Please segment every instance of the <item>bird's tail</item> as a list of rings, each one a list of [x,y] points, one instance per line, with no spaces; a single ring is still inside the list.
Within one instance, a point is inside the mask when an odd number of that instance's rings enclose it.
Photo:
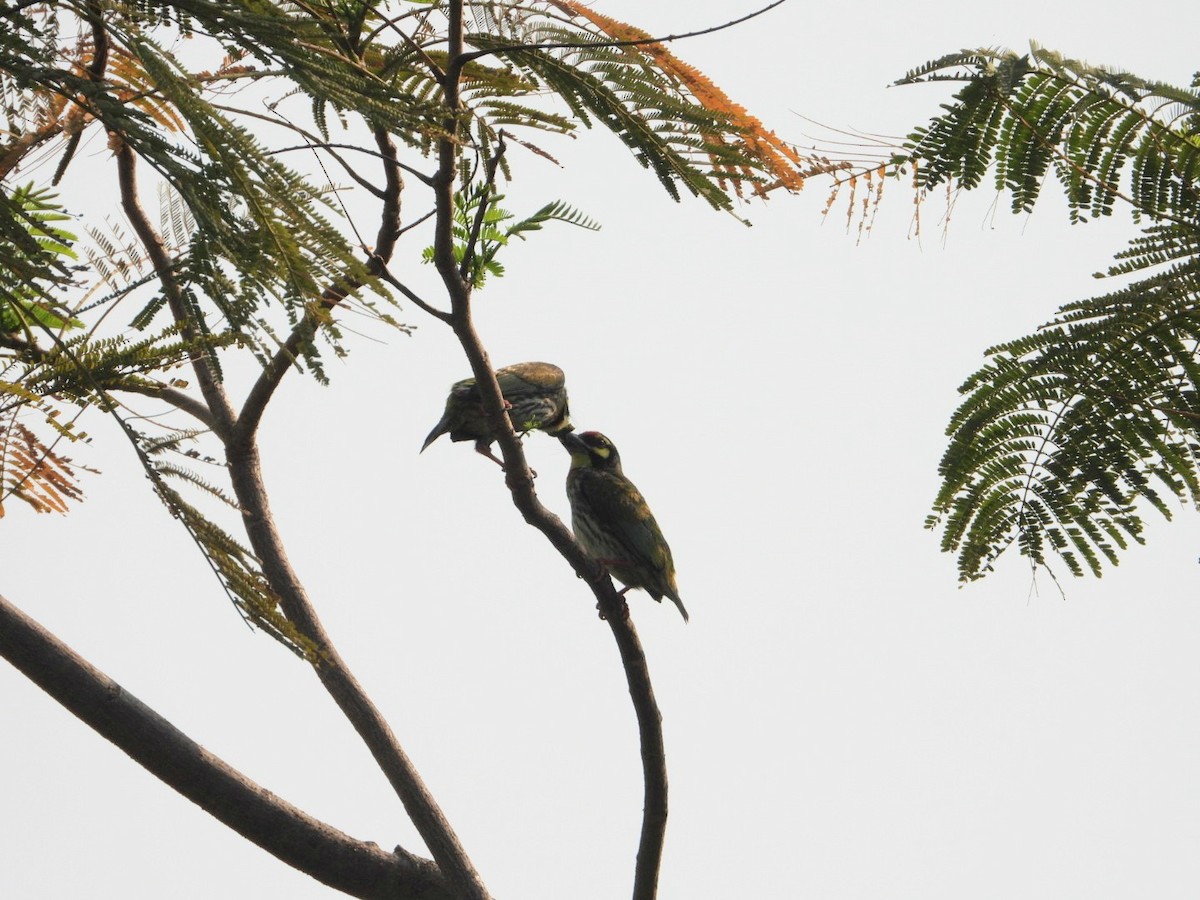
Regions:
[[[678,594],[674,592],[671,592],[666,594],[673,602],[679,610],[686,624],[689,620],[689,615],[683,603]]]

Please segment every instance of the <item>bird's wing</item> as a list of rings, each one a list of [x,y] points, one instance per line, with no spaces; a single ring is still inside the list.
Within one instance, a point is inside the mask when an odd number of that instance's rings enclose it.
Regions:
[[[451,387],[448,402],[453,401],[461,402],[470,401],[479,402],[481,394],[476,381],[474,378],[468,378],[457,382]]]
[[[625,478],[611,474],[605,474],[598,477],[586,478],[582,484],[587,502],[591,504],[598,518],[608,524],[617,540],[630,553],[630,560],[649,565],[661,571],[669,570],[672,565],[670,552],[659,527],[645,500],[636,487]]]
[[[514,365],[497,370],[496,377],[503,393],[508,394],[512,391],[519,392],[523,391],[543,393],[552,393],[562,390],[565,386],[565,375],[561,369],[549,363],[537,362],[528,362]]]

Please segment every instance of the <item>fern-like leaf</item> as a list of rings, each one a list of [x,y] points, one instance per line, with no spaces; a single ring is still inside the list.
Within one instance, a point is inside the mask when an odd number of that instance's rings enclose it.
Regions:
[[[948,183],[967,190],[982,184],[990,171],[997,189],[1011,195],[1013,212],[1028,212],[1053,175],[1065,194],[1073,222],[1111,214],[1118,202],[1128,202],[1135,218],[1152,220],[1107,274],[1139,276],[1132,284],[1103,296],[1062,306],[1056,318],[1037,332],[990,349],[988,362],[961,387],[964,399],[948,425],[950,441],[940,466],[941,484],[928,525],[942,528],[942,548],[958,554],[960,578],[970,580],[989,573],[997,557],[1013,544],[1037,566],[1059,558],[1073,574],[1100,574],[1130,542],[1142,542],[1146,508],[1169,518],[1180,502],[1194,506],[1200,498],[1200,359],[1200,94],[1196,85],[1183,89],[1083,63],[1034,45],[1026,56],[998,50],[965,51],[938,59],[908,73],[900,82],[958,81],[964,84],[943,113],[909,136],[904,159],[913,162],[919,187]]]
[[[39,513],[67,513],[69,502],[82,500],[83,494],[78,482],[77,468],[70,458],[62,455],[41,440],[35,432],[17,419],[15,410],[6,415],[0,423],[0,517],[4,516],[4,502],[10,498],[20,500]],[[0,381],[0,397],[7,394],[11,397],[13,386]]]
[[[917,184],[927,189],[949,181],[967,190],[978,185],[985,172],[994,168],[996,187],[1011,194],[1014,211],[1031,211],[1050,171],[1061,184],[1075,220],[1111,214],[1115,201],[1127,198],[1138,215],[1199,220],[1200,135],[1194,125],[1200,114],[1200,91],[1142,79],[1132,74],[1089,65],[1034,45],[1028,54],[986,49],[947,55],[909,72],[898,84],[949,81],[965,83],[945,112],[909,136],[904,156],[919,160]]]
[[[1129,253],[1124,267],[1174,258],[1172,265],[1109,295],[1064,306],[1056,319],[1034,334],[990,349],[990,361],[963,384],[964,400],[949,425],[950,443],[939,468],[942,482],[928,525],[943,529],[943,548],[959,554],[960,575],[965,581],[985,575],[998,555],[1013,543],[1036,564],[1046,565],[1048,547],[1075,572],[1100,573],[1103,562],[1117,563],[1117,550],[1143,539],[1142,504],[1170,518],[1174,500],[1194,506],[1200,499],[1200,360],[1200,241],[1195,232],[1174,225],[1148,230]]]
[[[600,225],[578,210],[560,201],[552,201],[526,218],[506,225],[515,216],[497,205],[504,197],[485,184],[471,186],[456,194],[455,219],[453,226],[455,261],[461,265],[465,259],[475,222],[479,217],[480,225],[467,275],[468,282],[476,289],[484,285],[488,276],[502,277],[505,269],[496,257],[514,236],[525,241],[526,234],[539,230],[547,223],[557,221],[594,231],[599,230]],[[423,250],[422,258],[425,263],[433,263],[435,249],[430,245]],[[481,204],[484,208],[480,215]]]

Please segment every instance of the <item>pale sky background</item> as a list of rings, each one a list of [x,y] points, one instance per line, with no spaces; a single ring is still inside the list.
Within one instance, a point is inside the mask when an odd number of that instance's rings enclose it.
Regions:
[[[1100,581],[1035,579],[1014,553],[988,581],[961,589],[935,535],[922,529],[957,388],[990,344],[1031,331],[1061,304],[1109,289],[1091,278],[1135,231],[1126,214],[1071,229],[1052,189],[1032,218],[992,210],[987,190],[963,199],[945,236],[931,202],[920,239],[909,238],[910,194],[891,186],[872,237],[857,245],[836,215],[821,223],[825,186],[744,209],[750,229],[693,201],[675,205],[607,132],[553,144],[564,169],[512,152],[518,176],[505,205],[521,214],[561,197],[604,223],[601,233],[551,227],[503,257],[509,273],[478,295],[477,321],[495,364],[546,358],[566,369],[576,425],[610,435],[673,547],[691,625],[638,591],[630,599],[664,717],[672,800],[660,897],[851,900],[1048,900],[1200,896],[1200,663],[1196,515],[1184,510]],[[448,330],[409,307],[401,317],[421,327],[411,339],[371,327],[327,388],[290,376],[265,421],[264,460],[278,521],[330,632],[418,765],[497,900],[603,900],[628,896],[642,806],[636,729],[615,647],[584,586],[512,506],[497,467],[444,439],[417,456],[451,383],[468,371]],[[94,445],[73,455],[104,473],[84,480],[89,500],[67,517],[36,517],[14,501],[0,527],[0,591],[185,732],[262,785],[356,837],[425,852],[368,753],[303,664],[240,622],[185,533],[160,506],[115,428],[96,417]],[[1197,67],[1193,0],[1113,8],[1091,3],[857,3],[840,11],[794,1],[738,29],[671,46],[782,135],[804,144],[814,121],[900,135],[935,111],[947,91],[885,87],[909,68],[961,47],[1042,45],[1181,85]],[[334,892],[268,856],[172,792],[3,664],[0,676],[0,896],[7,898],[330,898]],[[605,1],[595,8],[660,34],[702,28],[752,10],[752,3]],[[564,516],[567,457],[555,441],[534,434],[526,443],[542,501]],[[425,238],[401,244],[393,269],[433,296],[431,270],[412,266]],[[407,210],[424,211],[419,185],[409,187]],[[112,172],[98,143],[88,164]]]

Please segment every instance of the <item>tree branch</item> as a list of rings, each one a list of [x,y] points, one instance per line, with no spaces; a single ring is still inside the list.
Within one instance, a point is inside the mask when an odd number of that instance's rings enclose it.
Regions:
[[[455,897],[430,861],[401,852],[389,854],[372,843],[358,841],[316,819],[258,785],[203,748],[78,655],[0,595],[0,654],[74,715],[156,777],[227,826],[282,861],[329,886],[355,897],[388,900],[451,900]]]
[[[87,68],[88,79],[94,84],[98,84],[103,78],[107,65],[109,49],[108,35],[103,20],[99,3],[94,0],[88,0],[85,6],[85,16],[92,30],[93,44],[93,56]],[[58,185],[79,146],[83,133],[83,128],[81,124],[70,137],[51,181],[51,185]]]
[[[318,322],[309,314],[295,328],[265,367],[249,393],[238,417],[234,442],[244,442],[257,430],[266,406],[286,374],[292,367],[299,356],[301,347],[315,336]],[[374,131],[374,138],[381,157],[384,161],[385,184],[375,249],[367,265],[367,272],[379,277],[392,257],[400,232],[400,202],[403,185],[395,144],[384,128],[378,127]],[[324,310],[334,309],[359,283],[347,278],[345,285],[332,285],[325,290],[320,301]]]
[[[539,502],[522,444],[514,432],[492,366],[471,318],[471,289],[455,262],[453,245],[454,183],[457,167],[458,144],[448,137],[439,142],[439,169],[434,186],[436,210],[434,245],[434,260],[451,301],[450,323],[466,356],[479,389],[486,418],[500,448],[505,464],[506,484],[525,521],[542,532],[559,553],[589,585],[617,643],[638,725],[643,767],[644,795],[643,820],[635,867],[633,900],[655,900],[667,818],[667,775],[660,713],[653,692],[645,655],[623,599],[603,569],[583,551],[565,525]],[[448,114],[443,125],[447,135],[456,135],[459,104],[458,78],[465,60],[462,51],[462,0],[450,0],[447,80],[443,90]]]
[[[12,170],[18,166],[24,157],[40,144],[57,136],[63,131],[63,124],[59,121],[55,121],[38,130],[25,132],[0,149],[0,180],[6,178]]]
[[[19,354],[27,354],[32,353],[36,355],[45,353],[35,343],[19,338],[12,334],[0,334],[0,347],[16,351]]]
[[[636,861],[632,900],[655,900],[668,814],[668,786],[661,716],[653,690],[647,661],[624,599],[603,569],[585,553],[562,521],[539,502],[521,442],[513,431],[496,380],[473,325],[469,319],[465,323],[456,321],[454,329],[475,374],[489,423],[499,420],[507,428],[492,428],[505,463],[506,483],[515,505],[527,523],[539,530],[590,588],[618,646],[638,726],[643,770],[644,792],[643,819]]]
[[[181,336],[190,343],[199,343],[200,335],[186,302],[171,259],[160,237],[147,218],[139,202],[136,175],[136,157],[131,147],[115,132],[112,136],[115,146],[122,208],[152,262],[174,320],[178,324]],[[194,350],[190,355],[190,361],[212,420],[215,432],[224,438],[230,434],[235,422],[234,413],[227,396],[204,354]]]
[[[450,315],[445,312],[434,307],[393,276],[385,264],[376,255],[373,259],[379,267],[379,277],[388,284],[395,288],[403,295],[426,313],[445,322],[450,323]]]
[[[323,685],[370,749],[446,877],[462,897],[486,900],[486,893],[451,828],[383,718],[335,650],[284,551],[269,508],[254,436],[267,403],[298,353],[300,346],[316,332],[316,321],[311,317],[297,327],[254,385],[240,415],[235,418],[224,392],[203,359],[192,359],[200,385],[218,422],[215,430],[224,443],[234,491],[241,507],[247,535],[272,589],[278,594],[283,612],[317,647],[321,656],[315,667]],[[184,337],[193,338],[195,329],[161,241],[143,214],[137,200],[133,151],[123,143],[117,151],[123,207],[152,259],[174,315]],[[385,166],[387,182],[376,253],[385,260],[392,255],[399,230],[400,179],[398,165]],[[355,285],[327,287],[321,302],[329,309],[337,305]],[[375,137],[381,153],[394,160],[395,148],[386,132],[376,128]]]
[[[192,416],[210,429],[216,430],[216,422],[209,409],[204,403],[178,389],[153,382],[126,381],[106,386],[105,391],[121,391],[138,394],[161,400]]]
[[[531,479],[518,479],[507,481],[515,505],[529,524],[538,529],[589,586],[617,644],[638,726],[643,768],[644,794],[643,817],[635,868],[632,900],[652,900],[656,897],[668,812],[668,784],[661,716],[653,690],[646,657],[624,599],[602,568],[584,552],[562,521],[539,502]],[[508,467],[510,457],[501,440],[501,449]]]

